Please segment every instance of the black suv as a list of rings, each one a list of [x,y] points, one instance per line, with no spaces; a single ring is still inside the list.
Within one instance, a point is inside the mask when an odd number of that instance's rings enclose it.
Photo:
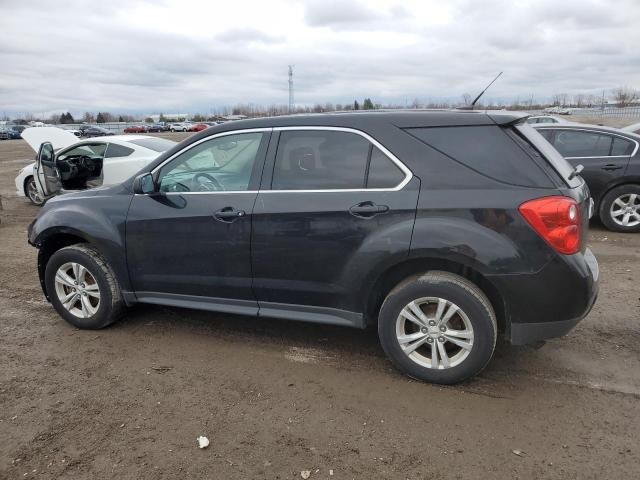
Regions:
[[[60,196],[49,201],[29,228],[29,242],[39,249],[38,270],[45,295],[62,317],[79,328],[103,328],[121,317],[126,306],[138,303],[161,304],[230,313],[377,329],[382,346],[394,365],[413,377],[437,383],[455,383],[477,374],[491,359],[498,334],[515,344],[526,344],[565,334],[590,311],[597,295],[598,265],[585,241],[592,203],[586,185],[570,166],[520,115],[471,112],[379,112],[280,117],[227,123],[201,131],[160,156],[134,178],[122,184]],[[51,155],[51,145],[44,143],[39,156]]]
[[[583,165],[581,175],[587,183],[596,206],[595,211],[604,225],[610,230],[622,232],[640,232],[640,135],[612,128],[592,125],[566,123],[551,125],[536,125],[536,129],[562,154],[569,163],[575,166]]]

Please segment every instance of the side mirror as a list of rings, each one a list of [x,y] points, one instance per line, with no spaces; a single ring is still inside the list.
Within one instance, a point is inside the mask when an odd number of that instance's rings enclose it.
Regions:
[[[156,186],[153,177],[152,173],[145,173],[135,178],[133,185],[133,189],[135,194],[150,194],[156,192]]]

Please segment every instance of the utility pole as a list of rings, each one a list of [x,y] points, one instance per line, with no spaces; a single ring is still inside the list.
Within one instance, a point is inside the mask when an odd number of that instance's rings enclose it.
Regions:
[[[605,97],[605,90],[603,89],[602,93],[601,110],[604,111]]]
[[[293,75],[293,69],[294,65],[288,65],[288,73],[289,95],[289,100],[288,111],[289,113],[293,113],[294,109],[294,98]]]

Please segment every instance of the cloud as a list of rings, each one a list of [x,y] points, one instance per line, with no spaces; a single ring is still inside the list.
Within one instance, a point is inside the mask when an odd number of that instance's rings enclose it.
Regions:
[[[487,99],[508,100],[523,98],[547,99],[555,93],[598,93],[624,84],[640,88],[640,28],[640,4],[634,0],[533,0],[517,2],[502,0],[441,2],[434,0],[302,1],[289,0],[217,2],[195,0],[187,7],[179,0],[152,1],[148,0],[96,2],[17,1],[0,16],[0,112],[15,113],[70,109],[74,112],[105,110],[122,113],[147,113],[176,110],[206,113],[221,106],[239,103],[287,103],[287,64],[295,64],[296,101],[302,104],[351,102],[368,96],[380,103],[438,99],[460,99],[463,93],[475,94],[502,69],[505,75],[487,92]]]

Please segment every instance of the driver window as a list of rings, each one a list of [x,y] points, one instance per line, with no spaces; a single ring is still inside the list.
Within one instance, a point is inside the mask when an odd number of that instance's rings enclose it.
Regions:
[[[263,133],[257,132],[221,136],[201,143],[179,155],[160,170],[159,178],[160,192],[196,192],[219,191],[243,191],[248,189],[258,151],[263,137]]]

